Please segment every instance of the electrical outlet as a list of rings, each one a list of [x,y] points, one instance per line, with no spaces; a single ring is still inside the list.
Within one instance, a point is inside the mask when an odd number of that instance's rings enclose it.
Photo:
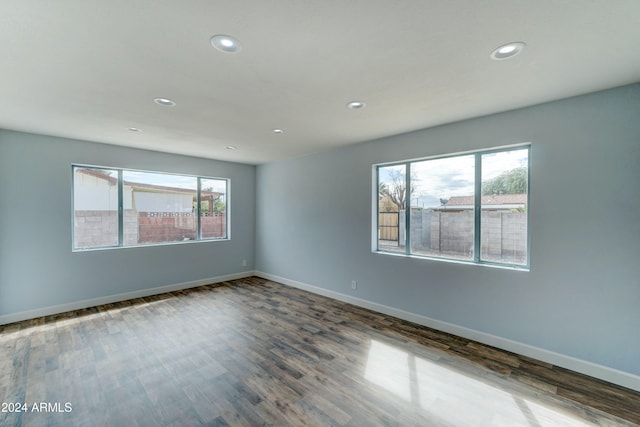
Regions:
[[[244,259],[242,261],[242,266],[247,266],[247,261],[248,260]]]
[[[353,280],[351,283],[351,287],[353,290],[357,290],[357,281]]]

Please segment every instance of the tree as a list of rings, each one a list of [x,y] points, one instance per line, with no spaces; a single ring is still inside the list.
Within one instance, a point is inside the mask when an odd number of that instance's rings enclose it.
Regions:
[[[486,181],[482,183],[482,195],[505,194],[527,194],[527,167],[519,167],[517,168],[506,171],[492,179]]]
[[[391,202],[395,205],[398,211],[406,208],[406,181],[404,172],[397,170],[390,170],[389,173],[390,183],[379,182],[379,197],[388,197]],[[415,189],[413,185],[411,185],[409,197],[413,193]]]
[[[388,186],[383,182],[379,182],[378,186],[379,188],[379,197],[381,198],[386,195],[388,194]]]
[[[225,212],[226,208],[226,204],[222,194],[217,194],[214,198],[214,194],[204,195],[203,194],[201,202],[201,212],[211,212],[217,214]],[[201,191],[215,194],[214,190],[212,186],[209,186],[202,189]],[[194,197],[194,202],[193,204],[195,212],[197,205]]]
[[[226,205],[220,196],[219,196],[214,200],[213,211],[216,213],[222,213],[226,210]]]

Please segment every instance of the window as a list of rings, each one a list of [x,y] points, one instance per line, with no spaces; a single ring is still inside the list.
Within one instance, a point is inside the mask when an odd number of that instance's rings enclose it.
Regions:
[[[77,166],[73,165],[73,249],[81,249],[132,246],[228,238],[227,206],[228,180],[222,179],[106,168]]]
[[[374,166],[377,178],[376,215],[377,219],[375,245],[377,251],[401,254],[525,268],[529,265],[528,243],[529,169],[529,156],[530,146],[522,146],[414,160]]]
[[[402,164],[400,165],[394,165],[378,168],[378,189],[379,193],[378,212],[378,249],[395,252],[405,252],[404,244],[405,242],[405,218],[404,211],[406,204],[406,165]]]

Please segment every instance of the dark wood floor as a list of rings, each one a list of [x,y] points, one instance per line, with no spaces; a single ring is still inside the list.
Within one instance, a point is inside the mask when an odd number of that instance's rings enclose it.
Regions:
[[[0,412],[0,426],[296,426],[300,425],[373,426],[379,425],[460,426],[611,426],[640,424],[640,393],[577,374],[557,367],[387,316],[258,278],[252,278],[161,295],[0,326],[0,402],[27,404],[26,411]]]

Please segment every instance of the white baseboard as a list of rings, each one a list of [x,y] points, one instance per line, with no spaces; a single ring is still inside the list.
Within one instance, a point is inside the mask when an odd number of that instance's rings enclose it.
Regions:
[[[262,272],[258,271],[253,273],[259,277],[341,301],[362,307],[445,332],[518,354],[529,357],[567,369],[638,391],[640,391],[640,376],[551,351],[479,331],[402,310],[319,287]]]
[[[129,292],[89,299],[31,310],[3,315],[0,315],[0,325],[71,311],[86,308],[138,298],[191,288],[200,286],[249,277],[254,275],[254,271],[249,271],[193,281],[192,281]]]

